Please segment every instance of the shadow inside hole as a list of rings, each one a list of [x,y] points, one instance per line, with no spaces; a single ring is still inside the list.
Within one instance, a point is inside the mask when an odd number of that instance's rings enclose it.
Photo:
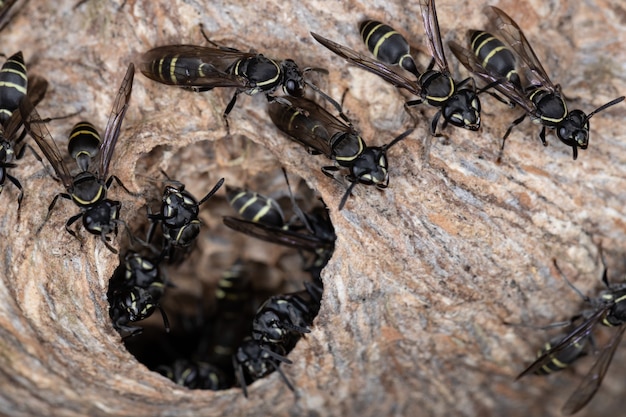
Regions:
[[[300,338],[308,332],[319,310],[322,292],[321,271],[330,258],[334,245],[334,231],[324,204],[314,196],[314,192],[291,179],[297,204],[306,215],[300,219],[291,202],[291,195],[281,170],[276,168],[256,177],[251,177],[244,171],[247,166],[244,158],[242,164],[227,164],[228,186],[269,195],[284,212],[285,224],[277,227],[259,226],[269,238],[261,241],[250,236],[254,225],[240,233],[222,225],[222,217],[240,218],[240,214],[228,203],[231,198],[223,187],[198,208],[199,233],[190,245],[173,257],[169,251],[165,226],[174,216],[163,215],[163,206],[172,199],[154,200],[148,203],[156,231],[149,243],[129,245],[120,258],[120,265],[111,280],[108,294],[114,325],[123,337],[126,348],[147,367],[190,389],[225,389],[240,385],[246,394],[247,385],[277,370],[291,389],[291,384],[280,369],[281,363],[290,362],[286,357]],[[207,175],[205,170],[192,180],[196,204],[214,185],[222,168],[217,163],[208,174],[210,178],[203,186],[197,187]],[[142,240],[151,222],[147,219],[132,225]],[[323,236],[315,236],[318,231],[307,224],[312,221],[324,223]],[[168,324],[158,315],[151,314],[158,309],[165,310]],[[169,150],[160,150],[149,157],[168,154]],[[249,192],[247,199],[261,198]],[[233,175],[238,168],[243,171]],[[179,191],[182,183],[176,183]]]

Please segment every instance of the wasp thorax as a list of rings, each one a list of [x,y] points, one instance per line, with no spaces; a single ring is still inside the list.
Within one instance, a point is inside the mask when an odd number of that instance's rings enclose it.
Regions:
[[[532,86],[530,89],[529,99],[535,104],[537,115],[540,119],[541,123],[549,127],[555,127],[565,119],[568,115],[566,103],[561,96],[540,87],[534,90]]]
[[[72,198],[78,206],[84,207],[88,207],[106,198],[106,187],[94,174],[88,171],[83,171],[74,177],[71,195]]]
[[[425,97],[429,104],[438,107],[443,105],[454,94],[455,88],[454,80],[448,75],[438,71],[431,70],[423,73],[419,79],[419,83],[421,84]]]

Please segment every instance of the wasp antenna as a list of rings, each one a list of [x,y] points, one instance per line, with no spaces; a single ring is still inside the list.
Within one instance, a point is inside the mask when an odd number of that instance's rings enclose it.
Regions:
[[[309,221],[304,213],[297,203],[294,195],[290,185],[286,170],[284,167],[281,167],[286,182],[290,197],[293,209],[297,217],[302,221],[306,228],[309,233],[314,234],[313,229]]]
[[[165,329],[166,333],[170,333],[170,329],[171,331],[169,320],[163,308],[159,305],[158,308],[161,313]]]
[[[589,120],[592,116],[606,109],[607,108],[617,104],[625,100],[625,96],[621,96],[601,106],[593,111],[586,117],[585,122]]]
[[[198,203],[198,206],[202,204],[215,194],[223,184],[225,180],[224,178],[221,178],[206,196],[201,199]]]
[[[314,67],[307,67],[302,70],[303,73],[310,72],[317,72],[328,75],[329,73],[329,71],[328,70],[324,68]]]
[[[569,287],[573,289],[584,301],[589,302],[591,302],[590,301],[589,297],[585,295],[567,278],[558,265],[556,258],[553,258],[553,263],[556,269],[565,282],[567,283]]]
[[[320,88],[313,84],[305,80],[305,83],[325,100],[331,104],[340,114],[344,114],[343,113],[342,105],[335,100],[327,94],[323,92]],[[344,97],[342,95],[342,102],[343,104],[343,99]],[[327,69],[326,71],[325,69],[326,73],[328,73]],[[344,95],[345,97],[345,92]]]
[[[389,143],[383,146],[383,150],[387,150],[394,145],[404,139],[412,133],[415,129],[414,128],[410,128],[395,138]]]

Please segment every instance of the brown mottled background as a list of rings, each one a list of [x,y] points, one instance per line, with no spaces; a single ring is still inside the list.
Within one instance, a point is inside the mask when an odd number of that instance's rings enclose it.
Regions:
[[[275,374],[253,385],[246,400],[238,389],[214,393],[185,390],[144,368],[125,350],[109,321],[105,292],[118,258],[82,229],[83,247],[62,228],[76,208],[64,200],[38,236],[33,236],[59,187],[28,152],[14,173],[22,182],[26,193],[19,222],[16,217],[16,190],[9,184],[1,197],[0,238],[0,414],[20,416],[200,416],[286,415],[295,416],[558,416],[562,405],[592,363],[587,357],[573,370],[546,378],[532,377],[513,381],[550,332],[526,327],[503,325],[505,321],[540,327],[578,313],[581,303],[552,267],[552,257],[583,292],[594,295],[601,287],[597,243],[602,242],[611,280],[622,280],[626,269],[626,140],[623,103],[592,118],[591,146],[572,162],[570,149],[550,135],[545,149],[537,139],[538,128],[525,121],[510,137],[502,165],[494,163],[503,131],[517,114],[487,96],[483,100],[483,128],[477,133],[448,128],[448,139],[434,138],[427,163],[422,154],[433,109],[425,106],[416,111],[421,122],[415,134],[389,151],[391,182],[387,192],[358,186],[343,212],[335,210],[345,188],[320,173],[323,157],[313,157],[278,133],[267,120],[264,97],[241,96],[230,118],[232,137],[226,137],[221,114],[232,92],[216,91],[199,95],[158,85],[137,74],[131,104],[110,170],[132,190],[152,199],[159,168],[185,182],[195,195],[202,195],[223,175],[230,184],[249,183],[264,172],[277,172],[273,156],[293,174],[303,177],[329,203],[338,238],[335,255],[322,276],[327,289],[313,331],[289,356],[295,363],[284,370],[298,388],[295,398]],[[408,127],[402,95],[376,77],[349,66],[313,41],[308,32],[313,31],[362,51],[356,23],[367,16],[387,21],[409,36],[413,44],[424,45],[418,1],[260,1],[251,3],[131,0],[125,3],[89,0],[74,9],[75,1],[29,1],[0,35],[4,55],[22,49],[31,73],[46,76],[51,87],[39,110],[44,118],[84,110],[80,116],[50,123],[49,129],[62,146],[72,125],[82,117],[103,128],[126,66],[148,48],[169,43],[204,44],[197,25],[202,22],[213,40],[244,50],[254,49],[279,58],[293,58],[303,66],[325,66],[331,74],[316,81],[336,99],[349,87],[344,107],[369,144],[383,144]],[[519,22],[555,82],[560,82],[572,106],[588,111],[626,92],[626,9],[621,0],[558,1],[506,0],[495,3]],[[625,399],[626,347],[620,348],[601,389],[581,416],[622,415]],[[462,40],[466,29],[486,25],[479,1],[438,1],[440,25],[445,39]],[[123,218],[132,224],[144,203],[114,187],[110,195],[124,202]],[[201,216],[210,229],[220,231],[219,219],[206,209]],[[454,72],[460,66],[450,58]]]

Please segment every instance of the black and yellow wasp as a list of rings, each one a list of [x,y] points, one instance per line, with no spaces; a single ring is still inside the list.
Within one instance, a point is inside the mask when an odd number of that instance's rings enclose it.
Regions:
[[[28,77],[22,53],[18,52],[8,58],[0,70],[0,194],[7,180],[11,182],[19,191],[18,200],[18,216],[23,196],[23,188],[19,180],[7,172],[11,168],[16,167],[15,160],[19,159],[24,155],[27,145],[23,145],[17,149],[26,134],[22,129],[22,119],[21,114],[18,110],[20,104],[25,97],[34,105],[40,102],[44,97],[48,84],[46,80],[40,77]]]
[[[160,268],[159,264],[162,260],[162,256],[146,256],[134,250],[128,250],[110,280],[107,295],[110,304],[109,315],[112,320],[114,328],[124,337],[133,336],[139,334],[143,331],[143,327],[131,325],[131,323],[143,320],[151,316],[156,309],[160,309],[166,331],[170,330],[169,321],[160,303],[166,288],[170,285]]]
[[[262,93],[269,97],[281,86],[287,95],[303,97],[307,86],[326,97],[316,86],[305,79],[304,74],[310,71],[328,72],[318,68],[306,68],[301,70],[294,60],[288,59],[278,61],[255,52],[243,52],[233,48],[222,47],[211,42],[215,47],[188,45],[169,45],[153,48],[142,55],[139,68],[144,75],[152,80],[163,84],[177,86],[197,92],[202,92],[221,87],[236,89],[223,114],[224,119],[228,128],[227,117],[235,105],[238,95],[242,93],[253,95]]]
[[[576,328],[575,324],[581,319],[581,316],[576,316],[568,322],[567,329],[550,339],[539,351],[537,355],[538,358],[549,352],[549,360],[545,362],[542,366],[532,371],[536,375],[548,375],[552,373],[561,371],[568,368],[579,359],[587,355],[591,337],[590,336],[584,337],[562,349],[557,352],[553,352],[553,348],[559,344],[563,340]]]
[[[292,203],[297,218],[293,221],[285,221],[283,211],[275,200],[257,193],[237,188],[227,187],[227,197],[230,204],[239,214],[242,218],[226,216],[222,220],[227,227],[258,239],[314,254],[313,260],[307,268],[313,275],[318,275],[333,255],[336,236],[326,206],[318,206],[304,213],[297,205],[292,194]]]
[[[555,359],[567,366],[585,354],[586,344],[593,339],[592,331],[599,324],[612,328],[613,334],[605,344],[597,349],[595,362],[585,376],[580,384],[567,400],[562,409],[563,413],[567,415],[576,413],[584,407],[593,397],[601,385],[614,355],[626,330],[626,284],[609,284],[606,266],[601,280],[607,288],[599,297],[593,299],[582,294],[565,278],[567,282],[592,308],[580,314],[580,324],[576,325],[568,334],[550,343],[549,348],[543,350],[536,360],[518,375],[517,379],[529,374],[545,374],[555,370]]]
[[[425,30],[432,59],[429,65],[423,73],[419,72],[413,59],[410,54],[409,45],[405,38],[389,26],[379,22],[368,20],[361,23],[360,30],[364,41],[370,50],[378,60],[374,61],[351,49],[334,42],[315,33],[311,33],[316,40],[331,51],[355,65],[379,76],[396,87],[405,90],[420,98],[406,102],[406,106],[412,106],[425,102],[439,109],[431,121],[431,133],[435,135],[439,119],[443,116],[443,127],[449,123],[454,126],[476,131],[480,126],[480,102],[472,77],[458,82],[454,81],[450,72],[443,48],[434,0],[420,0]],[[417,78],[412,79],[395,71],[393,65],[399,65]]]
[[[66,193],[60,193],[56,195],[49,206],[44,224],[48,219],[59,197],[71,200],[79,207],[80,211],[66,222],[65,229],[72,235],[78,238],[77,234],[69,227],[82,217],[84,228],[92,234],[99,235],[107,248],[116,253],[115,249],[108,243],[108,234],[117,230],[117,224],[122,222],[119,218],[121,203],[107,198],[107,191],[113,180],[129,192],[116,176],[108,176],[108,170],[131,95],[134,75],[134,66],[131,62],[127,70],[112,108],[102,140],[94,127],[89,122],[81,122],[73,127],[67,149],[76,162],[79,169],[78,174],[72,175],[65,163],[58,147],[37,111],[33,107],[29,100],[23,100],[20,107],[25,127],[52,166],[56,174],[65,187]]]
[[[333,161],[335,165],[322,167],[322,172],[328,176],[333,177],[333,172],[344,168],[348,170],[347,180],[351,183],[343,196],[338,209],[342,209],[356,184],[374,185],[380,189],[386,188],[389,182],[387,153],[388,149],[408,136],[414,129],[410,128],[395,138],[388,144],[381,146],[368,146],[349,120],[342,112],[339,119],[311,100],[303,98],[285,96],[274,100],[269,103],[269,115],[274,124],[294,141],[301,144],[312,154],[322,154]]]
[[[485,11],[495,26],[494,34],[485,31],[469,30],[470,49],[466,49],[454,42],[449,43],[450,48],[459,61],[482,80],[525,110],[524,114],[513,122],[504,134],[499,159],[500,160],[506,139],[514,126],[522,122],[527,116],[543,125],[539,136],[543,144],[547,145],[545,136],[547,128],[554,129],[558,138],[565,144],[572,147],[574,160],[578,156],[578,148],[584,149],[588,148],[590,124],[589,119],[595,114],[624,100],[624,95],[597,108],[587,115],[581,109],[569,110],[561,92],[561,87],[552,83],[543,67],[522,31],[515,21],[499,8],[491,6]]]

